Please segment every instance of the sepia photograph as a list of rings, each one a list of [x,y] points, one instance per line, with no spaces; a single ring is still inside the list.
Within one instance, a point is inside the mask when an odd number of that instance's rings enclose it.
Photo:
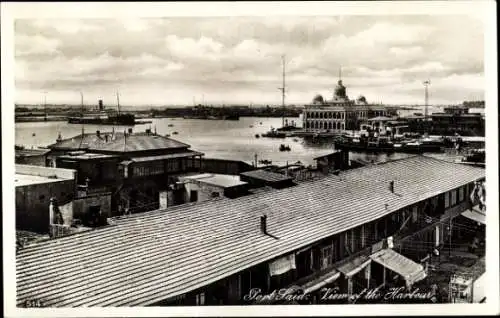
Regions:
[[[378,2],[160,3],[46,3],[2,4],[2,101],[4,257],[4,297],[9,316],[176,315],[259,315],[330,314],[369,315],[413,311],[422,314],[498,313],[498,118],[495,3],[490,1]]]

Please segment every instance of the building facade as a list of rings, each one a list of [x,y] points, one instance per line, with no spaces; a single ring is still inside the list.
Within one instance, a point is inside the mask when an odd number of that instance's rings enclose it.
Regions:
[[[160,192],[173,190],[169,187],[176,184],[179,176],[195,172],[200,172],[202,153],[191,150],[189,145],[177,141],[154,133],[150,131],[134,133],[130,130],[123,133],[103,133],[99,132],[81,135],[59,141],[49,146],[51,150],[50,157],[53,163],[58,167],[73,169],[78,171],[77,185],[79,190],[88,194],[100,194],[112,193],[112,215],[120,215],[153,210],[160,208]]]
[[[394,113],[382,105],[372,105],[368,104],[365,97],[361,96],[356,100],[350,100],[346,92],[346,88],[340,79],[331,100],[325,100],[321,95],[317,95],[310,104],[306,105],[303,114],[303,127],[306,131],[315,132],[340,132],[348,130],[358,130],[360,122],[364,121],[370,118],[380,116],[389,116]]]
[[[434,252],[449,244],[448,235],[453,234],[453,219],[477,203],[471,194],[477,182],[485,179],[484,169],[451,163],[427,157],[417,156],[409,158],[351,170],[287,188],[228,200],[214,200],[178,206],[165,210],[114,218],[114,225],[100,230],[83,233],[77,237],[38,243],[35,247],[27,247],[18,253],[17,305],[22,306],[27,299],[36,298],[47,306],[59,307],[66,306],[212,305],[274,303],[277,299],[271,295],[281,288],[295,287],[290,289],[309,296],[295,299],[299,303],[347,302],[347,299],[322,299],[322,288],[338,287],[341,293],[351,295],[367,287],[390,286],[411,287],[425,280],[426,274],[425,262]],[[72,266],[73,240],[78,242],[81,254],[88,256],[83,267]],[[72,280],[67,280],[62,273],[71,273]],[[58,257],[55,261],[51,255],[56,252]],[[95,246],[107,247],[96,251]]]

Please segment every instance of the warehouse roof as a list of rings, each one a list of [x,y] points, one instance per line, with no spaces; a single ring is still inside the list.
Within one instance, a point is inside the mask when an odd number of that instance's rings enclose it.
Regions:
[[[254,170],[241,173],[240,175],[256,179],[262,180],[266,182],[279,182],[283,181],[292,180],[292,178],[281,174],[264,170],[258,169],[260,170]]]
[[[131,159],[131,161],[136,162],[144,162],[162,160],[170,159],[175,158],[191,157],[196,156],[202,156],[203,154],[204,153],[193,151],[188,151],[184,152],[177,152],[169,154],[155,156],[135,157]]]
[[[38,299],[47,306],[138,306],[150,304],[197,289],[253,266],[307,246],[319,240],[371,221],[427,198],[485,177],[485,169],[451,163],[428,157],[416,156],[409,158],[357,169],[319,180],[304,182],[294,187],[232,199],[221,199],[177,206],[168,209],[143,213],[115,219],[115,225],[44,242],[20,250],[16,258],[17,282],[17,303],[21,304],[28,299]],[[263,234],[260,230],[260,217],[267,214],[268,232],[279,239]],[[395,181],[395,194],[389,190],[388,181]]]
[[[50,149],[43,149],[37,148],[35,149],[23,148],[21,149],[15,149],[15,155],[16,157],[21,156],[29,157],[38,156],[43,156],[50,152]]]
[[[100,132],[99,134],[95,133],[87,133],[63,140],[47,146],[52,149],[82,149],[98,151],[113,152],[117,152],[121,153],[164,149],[174,149],[189,148],[190,146],[181,142],[162,136],[153,134],[140,133],[126,134],[117,132],[111,133]]]

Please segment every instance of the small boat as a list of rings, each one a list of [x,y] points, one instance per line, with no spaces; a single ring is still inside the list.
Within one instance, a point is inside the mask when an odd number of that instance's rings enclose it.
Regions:
[[[262,137],[275,138],[286,138],[286,134],[285,133],[276,131],[274,128],[270,128],[272,129],[266,133],[261,135]]]
[[[170,138],[170,134],[165,134],[164,136],[168,138],[169,136]]]
[[[262,125],[262,122],[261,122],[258,124]]]
[[[260,136],[261,135],[257,134],[256,133],[255,138],[260,138]]]
[[[32,133],[33,138],[35,135],[36,137],[36,133]]]
[[[279,151],[283,152],[284,151],[291,151],[291,149],[288,145],[286,146],[283,144],[281,144],[279,150]]]
[[[179,133],[175,131],[171,134],[176,135]]]
[[[171,124],[168,124],[168,127],[173,127],[175,125]]]

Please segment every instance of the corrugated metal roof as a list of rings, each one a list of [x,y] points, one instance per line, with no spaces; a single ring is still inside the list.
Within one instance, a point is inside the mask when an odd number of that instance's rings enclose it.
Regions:
[[[37,244],[21,250],[17,256],[17,303],[21,304],[28,299],[38,299],[48,306],[135,306],[146,305],[197,289],[250,267],[307,246],[321,239],[368,222],[419,201],[484,177],[484,169],[450,163],[428,157],[417,156],[409,158],[357,169],[319,180],[304,182],[294,187],[228,200],[213,200],[134,215],[117,220],[115,225]],[[279,239],[262,234],[260,230],[260,217],[263,213],[267,215],[268,232]],[[397,195],[388,190],[388,180],[396,180],[395,188]]]
[[[202,174],[184,177],[180,177],[180,180],[191,180],[195,181],[225,188],[228,188],[237,186],[246,185],[246,182],[240,181],[239,176],[235,175],[214,174],[210,173]]]
[[[251,178],[263,180],[267,182],[279,182],[283,181],[292,180],[292,178],[290,177],[285,176],[281,174],[268,171],[264,170],[254,170],[245,172],[239,174]]]
[[[188,151],[186,152],[182,152],[163,155],[154,156],[136,157],[132,158],[131,161],[136,162],[143,162],[161,160],[169,159],[174,158],[178,158],[196,156],[203,155],[203,153],[194,151]]]
[[[36,156],[41,156],[46,155],[49,151],[50,153],[50,149],[15,149],[15,155],[18,156],[23,156],[27,157]]]
[[[106,133],[102,132],[99,137],[95,134],[85,134],[66,139],[48,146],[50,149],[85,149],[97,151],[122,152],[128,152],[143,151],[165,149],[170,149],[189,148],[190,146],[181,142],[159,135],[138,133],[124,136],[124,133]],[[106,142],[106,134],[108,138]]]
[[[486,221],[486,217],[485,213],[480,210],[478,206],[476,206],[471,209],[469,209],[463,212],[461,215],[474,221],[478,222],[482,224],[486,224],[485,221]]]
[[[425,271],[423,266],[404,256],[391,249],[383,249],[369,256],[372,260],[402,276],[407,282],[412,284],[426,277]]]

